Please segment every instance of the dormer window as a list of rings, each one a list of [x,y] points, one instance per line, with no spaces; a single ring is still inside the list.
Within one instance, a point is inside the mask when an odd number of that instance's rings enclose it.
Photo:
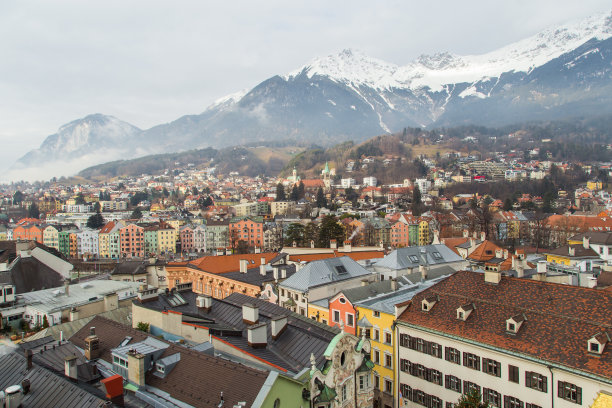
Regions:
[[[466,321],[471,313],[474,309],[474,305],[475,304],[471,303],[470,304],[466,304],[461,306],[457,309],[457,319],[459,320]]]
[[[523,314],[518,314],[506,320],[506,332],[510,334],[517,334],[521,326],[526,319],[525,315]]]
[[[423,299],[421,304],[422,306],[422,311],[426,311],[426,312],[432,309],[435,304],[438,300],[438,296],[430,296],[428,297]]]
[[[607,343],[611,340],[609,335],[605,332],[600,332],[595,335],[588,340],[588,352],[597,355],[601,355],[603,352]]]

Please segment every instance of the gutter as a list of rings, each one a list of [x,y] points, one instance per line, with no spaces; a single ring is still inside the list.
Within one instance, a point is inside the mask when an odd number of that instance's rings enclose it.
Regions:
[[[567,367],[563,365],[531,356],[526,354],[505,349],[458,336],[441,332],[431,329],[401,321],[397,321],[395,323],[424,332],[437,335],[459,341],[482,348],[491,350],[523,359],[545,366],[588,378],[606,384],[612,385],[612,378],[603,377],[599,375],[586,372]]]

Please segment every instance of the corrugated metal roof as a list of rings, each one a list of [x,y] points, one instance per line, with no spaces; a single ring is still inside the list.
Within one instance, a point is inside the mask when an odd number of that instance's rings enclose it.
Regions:
[[[424,246],[414,246],[396,249],[382,259],[374,262],[374,266],[396,270],[411,268],[418,268],[419,265],[437,265],[446,263],[459,262],[463,260],[461,257],[445,245],[441,244],[433,244]]]

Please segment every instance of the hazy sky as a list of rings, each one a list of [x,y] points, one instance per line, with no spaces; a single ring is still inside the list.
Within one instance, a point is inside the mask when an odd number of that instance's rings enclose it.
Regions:
[[[275,74],[284,74],[303,65],[313,58],[337,52],[345,48],[359,49],[371,56],[397,64],[406,64],[419,55],[445,51],[457,54],[477,54],[490,51],[533,34],[544,28],[610,10],[609,0],[525,0],[499,1],[495,0],[418,2],[414,1],[244,1],[214,2],[181,0],[177,2],[143,1],[47,1],[0,1],[0,152],[1,168],[5,168],[30,149],[35,148],[61,125],[91,113],[109,114],[143,128],[171,121],[185,114],[201,113],[212,101],[228,94],[253,86]]]

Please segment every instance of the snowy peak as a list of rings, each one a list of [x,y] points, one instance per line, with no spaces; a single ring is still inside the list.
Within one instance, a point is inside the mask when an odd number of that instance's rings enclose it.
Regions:
[[[470,83],[489,77],[497,77],[505,72],[528,72],[576,48],[592,39],[602,40],[612,37],[612,10],[580,21],[550,28],[530,37],[486,54],[478,55],[458,56],[447,52],[420,56],[414,61],[404,66],[400,66],[367,56],[365,53],[349,49],[324,57],[316,58],[308,64],[286,76],[286,81],[301,75],[306,75],[309,79],[316,75],[324,76],[341,83],[367,86],[377,90],[392,89],[417,89],[427,87],[434,91],[441,90],[445,85],[466,82]]]

